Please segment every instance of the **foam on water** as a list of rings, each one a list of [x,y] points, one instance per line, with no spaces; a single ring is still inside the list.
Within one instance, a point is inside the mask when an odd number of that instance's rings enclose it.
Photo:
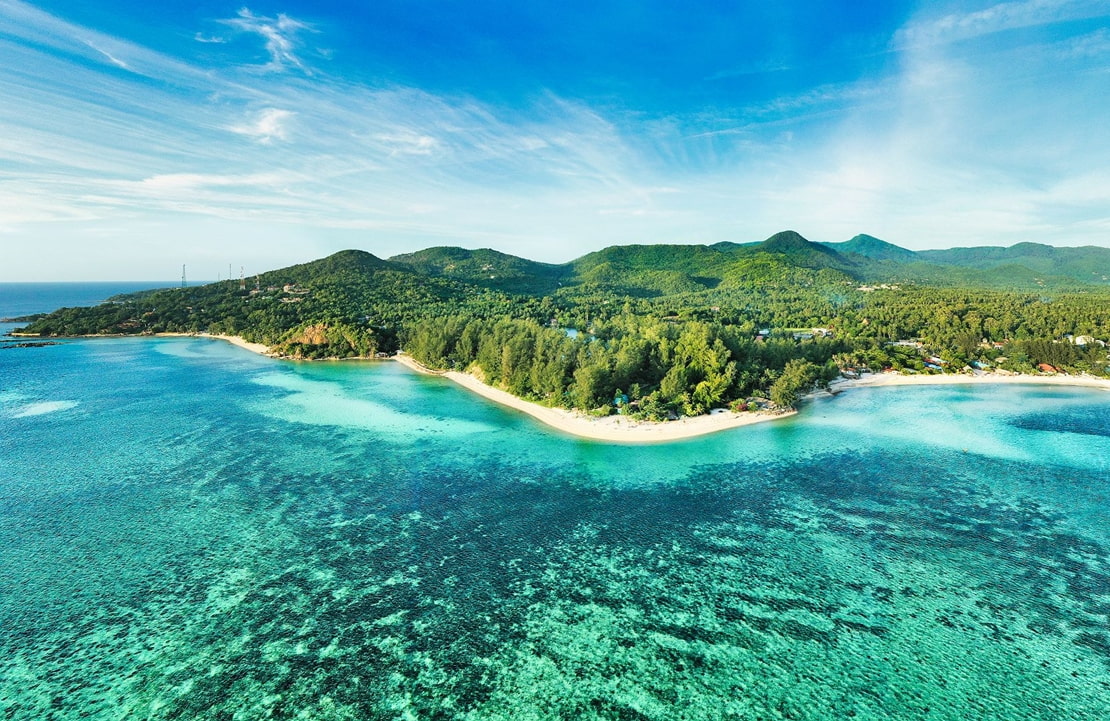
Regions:
[[[78,405],[77,401],[60,400],[56,401],[45,401],[33,403],[17,407],[14,411],[10,414],[12,418],[25,418],[53,413],[70,409]]]

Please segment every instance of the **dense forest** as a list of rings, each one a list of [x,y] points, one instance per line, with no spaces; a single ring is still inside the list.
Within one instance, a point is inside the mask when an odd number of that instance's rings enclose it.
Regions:
[[[889,369],[923,373],[984,369],[1029,373],[1048,368],[1070,373],[1110,374],[1105,342],[1110,339],[1110,248],[1053,248],[1026,243],[1009,249],[970,248],[915,253],[865,235],[843,243],[813,244],[796,233],[784,232],[753,244],[623,246],[604,249],[563,265],[542,264],[490,250],[435,248],[384,260],[362,251],[344,251],[315,262],[263,273],[250,279],[125,295],[96,307],[61,309],[32,322],[22,333],[45,336],[174,332],[228,334],[269,345],[277,355],[298,359],[386,356],[402,349],[430,368],[466,370],[524,399],[603,414],[618,411],[658,419],[728,407],[736,410],[792,406],[803,391],[847,372]]]

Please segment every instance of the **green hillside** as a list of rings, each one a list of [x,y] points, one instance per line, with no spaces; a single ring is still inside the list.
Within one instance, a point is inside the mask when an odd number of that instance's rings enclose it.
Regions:
[[[917,254],[913,251],[898,246],[866,234],[859,234],[847,241],[834,243],[826,242],[820,244],[843,255],[854,254],[867,259],[879,261],[914,262],[917,258]]]
[[[746,244],[612,246],[561,265],[544,264],[486,249],[433,248],[384,260],[361,250],[346,250],[319,260],[263,273],[250,279],[120,296],[94,308],[60,309],[32,322],[23,332],[45,336],[203,332],[234,335],[266,344],[282,356],[306,359],[390,354],[401,347],[428,366],[472,370],[494,385],[533,401],[608,414],[614,397],[628,397],[628,411],[651,419],[702,413],[714,407],[757,408],[790,406],[804,389],[837,376],[840,368],[905,369],[914,373],[1000,364],[1008,370],[1033,373],[1037,364],[1101,375],[1110,373],[1105,343],[1110,341],[1110,289],[1097,273],[1107,249],[1024,246],[914,253],[866,235],[838,244],[816,244],[790,230]],[[908,338],[921,345],[892,343]],[[583,331],[571,338],[564,328]]]
[[[434,247],[412,253],[399,255],[390,258],[389,262],[420,274],[453,279],[480,286],[512,293],[539,294],[551,293],[561,285],[567,274],[567,267],[542,263],[488,249],[470,250],[457,247]]]
[[[1008,247],[975,247],[920,251],[916,254],[920,260],[939,265],[991,271],[1019,268],[1024,268],[1043,279],[1065,278],[1082,283],[1101,285],[1110,285],[1110,248],[1092,246],[1074,247],[1056,247],[1035,243],[1027,242]]]
[[[397,329],[416,318],[461,311],[486,317],[507,313],[513,308],[530,309],[508,294],[445,278],[420,274],[360,250],[345,250],[316,261],[263,273],[241,282],[233,280],[186,288],[173,288],[119,296],[95,308],[61,309],[32,323],[24,332],[46,335],[144,334],[205,332],[234,335],[280,348],[293,344],[299,347],[288,349],[291,355],[368,355],[381,351],[391,352],[397,345]],[[307,329],[313,329],[309,335],[322,340],[314,344],[301,340]],[[328,339],[324,339],[321,328],[329,329]]]

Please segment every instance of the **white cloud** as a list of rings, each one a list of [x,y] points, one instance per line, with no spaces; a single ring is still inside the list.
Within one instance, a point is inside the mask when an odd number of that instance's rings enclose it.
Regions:
[[[440,141],[433,137],[413,132],[388,134],[379,134],[374,137],[389,148],[390,156],[405,155],[418,155],[427,156],[432,154],[441,147]]]
[[[140,45],[87,28],[70,23],[19,0],[0,0],[0,35],[13,44],[8,48],[28,52],[32,49],[51,50],[99,63],[107,63],[147,77],[157,77],[164,81],[185,86],[203,79],[206,74],[201,70]],[[21,66],[3,66],[5,70]]]
[[[1110,8],[1104,0],[1018,0],[1013,2],[1003,2],[972,12],[956,12],[937,17],[924,17],[909,24],[898,32],[894,38],[895,45],[900,47],[939,44],[965,40],[1014,29],[1033,27],[1076,20],[1110,16]]]
[[[270,144],[273,139],[286,140],[288,136],[287,122],[295,115],[291,111],[275,108],[267,108],[254,115],[253,119],[247,122],[228,126],[229,130],[235,133],[251,137],[263,144]]]
[[[1110,56],[1110,31],[1104,28],[1074,39],[1064,44],[1061,50],[1061,57],[1068,60],[1083,59],[1096,59]]]
[[[543,260],[560,261],[614,243],[750,241],[790,226],[817,240],[842,240],[864,231],[912,247],[1038,240],[1105,243],[1110,140],[1103,130],[1110,100],[1105,97],[1105,29],[1015,48],[921,44],[899,46],[885,75],[802,90],[759,104],[708,113],[646,120],[632,111],[597,108],[547,93],[526,107],[511,108],[404,87],[372,87],[320,75],[291,82],[287,74],[203,68],[73,25],[11,0],[0,0],[0,68],[0,193],[6,248],[20,248],[10,267],[34,267],[34,257],[74,257],[74,273],[82,272],[80,247],[94,234],[148,244],[162,233],[190,238],[189,251],[217,256],[233,246],[265,254],[268,263],[303,261],[341,247],[357,246],[385,256],[434,244],[489,246]],[[297,68],[299,20],[262,18],[244,10],[236,22],[274,29],[248,31],[266,39],[270,64]],[[159,82],[119,72],[105,52]],[[283,240],[272,250],[256,233]]]
[[[91,41],[85,41],[88,46],[105,57],[113,64],[123,69],[131,71],[132,69],[127,63],[114,56],[109,52],[98,47]]]
[[[268,70],[279,71],[293,66],[306,74],[311,75],[310,71],[297,55],[298,44],[297,36],[300,31],[314,31],[313,27],[288,16],[283,13],[273,18],[253,14],[247,7],[238,10],[238,17],[219,21],[242,32],[257,34],[265,40],[265,48],[270,56],[270,62],[261,67]]]
[[[270,172],[245,175],[225,175],[190,173],[176,173],[151,176],[135,183],[126,183],[132,189],[149,191],[155,193],[176,193],[211,188],[273,186],[287,183],[292,179],[289,173]]]

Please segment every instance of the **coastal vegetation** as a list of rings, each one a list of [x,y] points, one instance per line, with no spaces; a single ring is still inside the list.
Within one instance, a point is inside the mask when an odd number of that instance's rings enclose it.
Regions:
[[[865,235],[843,243],[815,244],[788,230],[759,243],[704,246],[663,245],[610,247],[562,265],[539,263],[490,250],[433,248],[385,260],[356,249],[242,280],[124,295],[93,308],[64,308],[34,320],[21,332],[41,336],[209,332],[236,336],[269,346],[278,355],[299,359],[371,357],[403,350],[429,368],[469,371],[490,384],[530,401],[600,413],[621,412],[652,419],[701,414],[722,406],[737,410],[790,407],[804,391],[848,371],[892,369],[921,374],[986,368],[1026,374],[1045,370],[1110,375],[1105,342],[1110,339],[1110,248],[1053,248],[1026,243],[1009,249],[970,248],[916,253]]]

